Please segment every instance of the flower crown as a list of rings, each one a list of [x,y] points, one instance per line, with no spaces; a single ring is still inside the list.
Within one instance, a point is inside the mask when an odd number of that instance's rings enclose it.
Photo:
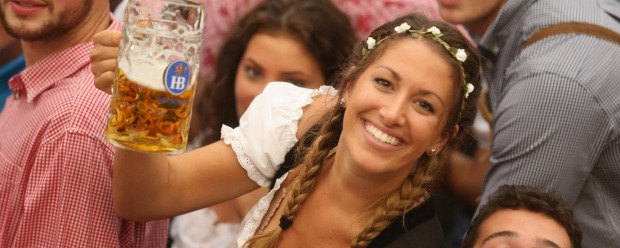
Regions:
[[[467,52],[463,49],[459,49],[452,47],[441,38],[443,35],[438,27],[433,26],[425,31],[412,29],[408,23],[405,22],[400,25],[394,28],[396,34],[407,32],[414,38],[418,38],[422,36],[429,38],[437,42],[443,46],[447,51],[451,53],[454,58],[459,62],[461,72],[463,80],[463,85],[464,95],[467,100],[470,93],[474,91],[474,86],[466,81],[466,74],[462,65],[462,63],[466,61],[467,57]],[[369,37],[366,41],[367,48],[365,47],[362,48],[362,57],[365,58],[370,51],[387,39],[390,35],[380,38],[376,41],[374,37]]]

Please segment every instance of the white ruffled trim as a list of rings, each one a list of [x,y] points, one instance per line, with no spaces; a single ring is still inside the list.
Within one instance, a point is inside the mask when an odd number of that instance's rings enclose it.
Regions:
[[[324,95],[337,96],[338,94],[338,90],[330,86],[321,86],[317,89],[312,91],[311,95],[309,96],[312,98],[319,95]]]
[[[298,140],[296,136],[298,129],[298,123],[303,115],[303,108],[311,103],[314,97],[321,95],[328,95],[335,96],[339,93],[332,86],[322,86],[314,90],[308,90],[305,95],[301,95],[292,102],[282,103],[279,107],[278,111],[288,117],[289,122],[286,126],[289,128],[281,129],[281,136],[285,151],[291,150]],[[272,175],[265,175],[245,152],[241,141],[239,137],[241,137],[240,128],[233,129],[223,124],[221,131],[221,136],[226,145],[230,145],[237,156],[238,161],[242,167],[246,170],[249,177],[259,185],[263,187],[268,187],[272,180]],[[271,166],[276,167],[281,164]],[[278,169],[275,167],[274,172]]]
[[[285,147],[286,151],[290,151],[294,146],[298,140],[296,136],[298,129],[298,121],[302,118],[303,114],[303,107],[304,107],[312,103],[314,97],[322,95],[328,95],[337,96],[337,90],[330,86],[321,86],[317,89],[311,90],[307,96],[301,96],[297,99],[301,99],[300,101],[292,102],[291,105],[285,105],[282,107],[286,108],[285,113],[290,114],[290,121],[288,125],[289,128],[284,130],[282,134],[284,138],[285,142]]]
[[[298,123],[303,115],[303,107],[304,107],[312,103],[314,97],[321,95],[337,95],[337,90],[330,86],[320,86],[319,88],[314,90],[310,91],[308,97],[304,97],[303,101],[295,102],[300,104],[297,106],[287,106],[291,108],[287,111],[291,114],[291,120],[289,125],[290,129],[287,129],[284,134],[286,138],[286,145],[287,151],[291,149],[295,144],[298,140],[296,136],[298,129]]]
[[[242,168],[246,169],[248,177],[264,188],[270,185],[271,180],[261,173],[254,164],[248,156],[244,153],[243,148],[240,141],[238,137],[240,136],[238,128],[233,129],[225,125],[222,125],[221,136],[225,144],[230,145],[235,153],[240,164]]]
[[[218,222],[217,214],[210,208],[204,208],[175,217],[170,224],[170,235],[173,240],[172,248],[187,247],[218,248],[219,247],[236,247],[236,241],[241,228],[240,223],[224,223]]]
[[[269,193],[259,200],[259,201],[248,213],[244,219],[241,224],[242,226],[241,231],[237,239],[237,243],[238,247],[242,247],[256,232],[261,223],[263,218],[268,210],[275,194],[280,188],[282,183],[287,177],[289,173],[287,172],[281,177],[277,179],[273,189]]]

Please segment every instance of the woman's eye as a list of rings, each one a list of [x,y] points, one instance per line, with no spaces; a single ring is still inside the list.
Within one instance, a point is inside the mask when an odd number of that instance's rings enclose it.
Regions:
[[[246,69],[246,74],[248,77],[249,78],[255,78],[259,76],[260,76],[260,71],[254,68],[250,67],[249,67],[247,68]]]
[[[374,79],[375,83],[385,88],[391,88],[391,84],[388,80],[381,78],[378,78]]]
[[[429,112],[430,113],[434,113],[434,108],[428,102],[424,101],[416,101],[415,104],[425,110]]]

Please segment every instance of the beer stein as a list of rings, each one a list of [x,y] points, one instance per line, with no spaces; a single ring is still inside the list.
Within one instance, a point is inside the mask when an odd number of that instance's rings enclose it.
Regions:
[[[117,69],[113,87],[106,133],[107,140],[116,146],[144,152],[174,154],[182,152],[186,149],[192,105],[199,67],[199,60],[205,16],[204,6],[201,0],[129,0],[125,11],[121,43],[117,61]]]

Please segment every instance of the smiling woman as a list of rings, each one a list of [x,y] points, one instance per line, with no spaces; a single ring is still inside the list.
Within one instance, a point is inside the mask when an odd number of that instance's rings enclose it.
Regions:
[[[370,35],[376,43],[364,41],[356,45],[339,78],[339,90],[326,86],[313,90],[282,82],[269,84],[261,94],[257,96],[243,115],[237,128],[222,127],[223,140],[180,155],[170,156],[139,153],[118,149],[114,169],[115,208],[118,214],[125,218],[142,220],[165,217],[218,203],[274,182],[274,186],[246,216],[237,245],[247,247],[384,247],[390,245],[406,247],[443,247],[443,239],[440,225],[429,197],[431,184],[436,180],[448,152],[469,129],[475,116],[477,98],[480,90],[479,58],[466,39],[451,25],[438,21],[431,21],[418,14],[410,14],[381,26]],[[280,166],[286,154],[303,135],[299,148],[299,159],[293,168]],[[108,89],[109,85],[97,84],[99,89]]]
[[[253,214],[259,216],[280,216],[280,218],[264,217],[250,219],[261,223],[256,230],[248,223],[238,242],[251,247],[290,247],[300,243],[321,246],[381,247],[396,243],[414,247],[420,243],[441,248],[443,239],[432,211],[423,211],[428,205],[429,187],[444,164],[445,155],[474,120],[475,102],[479,92],[479,60],[471,46],[456,30],[442,22],[430,21],[419,15],[411,14],[381,26],[371,34],[370,38],[356,47],[346,66],[348,68],[339,80],[342,84],[339,91],[340,104],[325,117],[319,131],[308,135],[311,145],[302,149],[306,155],[299,165],[281,178],[267,198],[271,203],[268,209],[257,209]],[[403,217],[419,220],[403,227]],[[421,229],[431,230],[429,235],[413,234]],[[312,226],[331,227],[326,230],[313,229]],[[246,154],[253,154],[250,148],[243,147]],[[239,129],[244,133],[244,122]],[[254,235],[245,244],[245,238]],[[266,93],[265,98],[273,97]]]
[[[340,145],[345,145],[355,165],[366,171],[372,171],[391,179],[400,178],[392,182],[401,182],[408,175],[416,161],[427,149],[434,148],[436,152],[440,152],[448,139],[458,127],[440,128],[446,125],[446,117],[458,98],[454,98],[453,71],[448,62],[442,57],[425,41],[413,39],[402,39],[397,41],[392,40],[381,56],[374,61],[359,77],[349,91],[342,93],[347,102],[343,122],[344,126]],[[414,63],[419,66],[409,66]],[[366,102],[365,99],[374,99]]]

